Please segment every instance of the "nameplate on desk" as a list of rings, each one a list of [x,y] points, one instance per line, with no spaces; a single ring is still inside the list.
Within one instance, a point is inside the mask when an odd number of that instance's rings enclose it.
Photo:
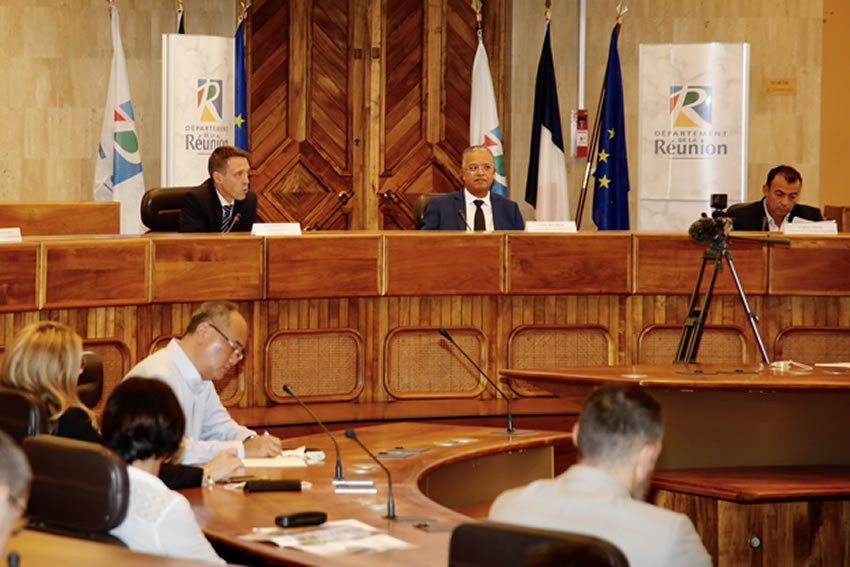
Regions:
[[[13,228],[0,228],[0,243],[21,243],[22,239],[21,232],[19,227],[15,227]]]
[[[300,223],[253,223],[251,234],[254,236],[297,236],[302,234]]]
[[[577,232],[575,222],[573,221],[527,221],[525,231],[531,233],[573,233]]]
[[[784,234],[805,235],[838,235],[836,222],[834,220],[816,221],[808,221],[804,219],[797,218],[790,222],[784,222],[781,227]]]

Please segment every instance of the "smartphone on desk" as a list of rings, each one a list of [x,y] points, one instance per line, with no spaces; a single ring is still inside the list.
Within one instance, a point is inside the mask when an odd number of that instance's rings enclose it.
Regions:
[[[256,479],[246,481],[244,488],[244,492],[286,491],[301,491],[302,483],[301,479],[276,479],[272,480],[266,479],[262,480]]]

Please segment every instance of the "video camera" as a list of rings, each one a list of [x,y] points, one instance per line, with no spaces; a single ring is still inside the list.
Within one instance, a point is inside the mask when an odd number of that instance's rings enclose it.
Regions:
[[[710,205],[713,210],[710,218],[704,213],[701,214],[701,218],[694,222],[690,227],[688,232],[691,238],[697,242],[724,241],[727,236],[732,224],[730,219],[726,216],[726,209],[728,201],[727,194],[712,194],[710,198]]]

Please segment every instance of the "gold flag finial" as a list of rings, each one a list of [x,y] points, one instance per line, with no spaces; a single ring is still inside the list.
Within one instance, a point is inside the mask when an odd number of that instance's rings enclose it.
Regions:
[[[481,23],[482,17],[481,13],[482,11],[482,0],[472,0],[471,5],[472,9],[475,11],[476,17],[477,22]]]
[[[545,0],[545,13],[544,17],[547,22],[551,20],[551,0]]]
[[[617,10],[617,16],[616,23],[622,25],[623,17],[628,10],[628,8],[623,0],[618,3]]]

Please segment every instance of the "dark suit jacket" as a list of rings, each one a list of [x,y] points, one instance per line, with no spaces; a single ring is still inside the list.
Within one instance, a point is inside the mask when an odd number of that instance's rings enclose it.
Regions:
[[[203,184],[189,191],[184,198],[179,221],[179,232],[220,232],[222,208],[214,186],[212,180],[208,178]],[[233,227],[231,232],[250,232],[256,219],[257,198],[256,193],[249,191],[244,200],[234,202],[234,215],[239,214],[240,218]]]
[[[463,190],[458,191],[434,197],[429,201],[423,217],[423,230],[468,230],[457,211],[463,211],[466,215],[466,210]],[[517,204],[513,201],[490,191],[490,199],[493,216],[494,230],[524,230],[525,225]],[[472,224],[472,219],[467,219],[468,223]]]
[[[763,205],[764,199],[763,199],[749,204],[731,211],[727,211],[728,217],[733,219],[733,229],[744,231],[768,231],[768,222]],[[820,210],[816,208],[809,206],[798,204],[793,207],[787,222],[791,222],[794,218],[799,217],[807,220],[818,221],[823,220]]]

